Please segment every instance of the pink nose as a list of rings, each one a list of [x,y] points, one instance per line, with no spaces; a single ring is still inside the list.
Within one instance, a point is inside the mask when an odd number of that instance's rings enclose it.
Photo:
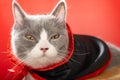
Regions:
[[[49,48],[40,48],[41,52],[42,50],[44,54]]]

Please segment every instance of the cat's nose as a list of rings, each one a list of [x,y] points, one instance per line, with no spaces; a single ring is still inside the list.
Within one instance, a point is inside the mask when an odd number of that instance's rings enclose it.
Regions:
[[[44,54],[49,48],[40,48],[41,52],[42,50]]]

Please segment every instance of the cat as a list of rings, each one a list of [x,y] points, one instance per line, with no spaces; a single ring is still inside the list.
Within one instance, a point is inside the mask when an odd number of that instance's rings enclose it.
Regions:
[[[67,33],[65,20],[66,18],[66,7],[65,3],[61,1],[53,10],[50,14],[46,15],[30,15],[26,14],[20,6],[16,1],[13,1],[13,7],[14,23],[11,34],[11,40],[12,48],[14,55],[18,58],[25,64],[28,66],[30,66],[33,68],[41,68],[46,67],[50,65],[58,62],[62,60],[63,60],[63,58],[67,56],[68,46],[69,41],[68,37],[68,33]]]
[[[40,68],[45,67],[51,64],[61,61],[66,55],[67,54],[63,54],[67,52],[69,40],[68,41],[68,36],[67,31],[65,25],[66,25],[65,21],[66,13],[65,6],[63,2],[48,15],[29,15],[24,12],[21,8],[17,2],[13,3],[13,9],[14,17],[15,21],[14,26],[12,30],[12,39],[11,41],[13,50],[15,54],[19,58],[26,64],[29,66],[31,66],[34,68]],[[35,56],[34,54],[35,52]],[[42,65],[39,65],[40,64]]]
[[[44,15],[30,15],[26,13],[16,1],[13,1],[12,7],[13,7],[14,24],[11,33],[11,38],[12,50],[15,56],[22,61],[25,65],[30,66],[33,68],[43,68],[56,63],[63,60],[67,55],[69,42],[69,38],[66,27],[66,17],[67,9],[66,2],[61,0],[57,4],[50,14]],[[115,47],[113,47],[113,45],[108,43],[108,45],[113,53],[119,56],[117,59],[113,55],[113,59],[116,60],[112,62],[110,66],[114,66],[117,64],[119,64],[119,62],[117,63],[115,62],[120,60],[120,50]],[[28,74],[24,79],[30,80],[34,80],[30,74],[28,72]]]

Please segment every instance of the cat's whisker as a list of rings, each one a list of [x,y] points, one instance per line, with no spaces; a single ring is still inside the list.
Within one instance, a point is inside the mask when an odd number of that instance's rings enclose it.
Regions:
[[[74,54],[75,55],[79,55],[77,56],[81,55],[85,55],[90,54],[89,52],[88,53],[84,53]]]
[[[66,49],[62,50],[64,49],[60,50],[57,51],[69,51]]]
[[[69,51],[73,50],[69,48],[67,49],[60,49],[66,51],[64,50]]]
[[[65,58],[66,54],[61,53],[57,55],[60,57]]]
[[[64,56],[67,54],[61,53],[60,53],[57,55]]]
[[[83,50],[73,50],[76,52],[86,52]]]
[[[81,64],[81,62],[74,60],[76,59],[71,58],[70,61],[71,61]],[[58,57],[65,58],[66,55],[64,54],[57,54],[60,56]]]
[[[20,59],[19,61],[16,65],[22,64],[23,63]]]
[[[82,63],[72,58],[70,58],[70,62],[71,61],[81,64]]]
[[[58,50],[59,53],[67,53],[69,51],[65,50]]]

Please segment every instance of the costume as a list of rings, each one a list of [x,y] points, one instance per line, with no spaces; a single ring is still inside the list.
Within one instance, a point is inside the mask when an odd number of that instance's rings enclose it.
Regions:
[[[36,80],[84,80],[91,77],[95,76],[102,72],[110,63],[111,58],[111,54],[109,49],[105,43],[101,40],[95,37],[86,35],[73,35],[68,25],[67,24],[67,28],[69,36],[69,49],[68,55],[64,60],[60,62],[44,68],[34,69],[30,68],[32,67],[27,66],[22,63],[21,63],[13,68],[15,75],[13,79],[16,80],[20,80],[29,72],[35,79]],[[16,64],[19,63],[15,61],[14,63]]]

